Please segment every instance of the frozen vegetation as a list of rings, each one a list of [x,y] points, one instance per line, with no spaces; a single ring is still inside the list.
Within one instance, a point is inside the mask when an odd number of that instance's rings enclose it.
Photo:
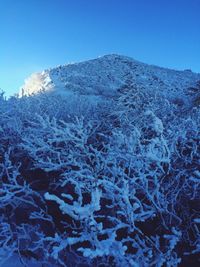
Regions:
[[[62,66],[36,74],[28,79],[20,93],[20,97],[12,97],[6,101],[2,92],[0,99],[0,266],[75,267],[99,266],[134,267],[154,267],[199,266],[200,240],[200,75],[187,71],[177,71],[144,64],[129,58],[115,55],[110,55],[90,61]]]

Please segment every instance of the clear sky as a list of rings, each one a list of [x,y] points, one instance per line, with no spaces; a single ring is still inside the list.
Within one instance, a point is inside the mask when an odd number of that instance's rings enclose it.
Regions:
[[[200,73],[200,0],[0,0],[0,87],[9,95],[15,93],[23,83],[25,78],[34,72],[62,64],[94,58],[105,54],[116,53],[129,56],[141,61],[152,64],[178,69],[190,69]]]

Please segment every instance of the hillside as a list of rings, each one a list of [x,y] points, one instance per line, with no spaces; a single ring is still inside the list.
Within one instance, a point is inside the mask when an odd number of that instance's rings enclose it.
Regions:
[[[12,97],[6,101],[2,93],[0,100],[0,189],[0,266],[5,266],[12,259],[17,259],[24,266],[30,262],[39,266],[71,267],[78,266],[155,267],[198,266],[200,249],[200,171],[200,74],[194,73],[188,70],[178,71],[145,64],[124,56],[108,55],[103,57],[89,61],[61,66],[35,74],[28,78],[20,93],[20,97]]]
[[[116,55],[108,55],[95,59],[79,63],[70,64],[46,70],[41,73],[34,74],[28,78],[24,86],[24,94],[30,94],[35,93],[42,89],[46,91],[53,91],[59,93],[76,93],[86,95],[90,95],[110,97],[115,96],[118,91],[125,85],[137,85],[143,90],[150,92],[157,92],[169,97],[178,96],[178,97],[184,94],[186,89],[191,86],[194,86],[197,81],[200,80],[200,74],[196,74],[189,70],[182,71],[178,71],[145,64],[128,57]]]

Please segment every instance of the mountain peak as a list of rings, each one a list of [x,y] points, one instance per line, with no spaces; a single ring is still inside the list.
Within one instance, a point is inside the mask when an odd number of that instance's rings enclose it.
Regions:
[[[120,89],[125,86],[139,87],[142,90],[155,93],[157,91],[166,96],[177,96],[183,94],[184,90],[190,86],[193,86],[200,78],[200,74],[196,74],[189,71],[179,71],[168,69],[146,64],[138,61],[126,56],[115,54],[108,54],[95,59],[89,60],[83,62],[65,65],[46,70],[40,73],[36,73],[27,79],[20,94],[28,95],[42,91],[52,92],[60,94],[75,94],[99,97],[114,97]]]

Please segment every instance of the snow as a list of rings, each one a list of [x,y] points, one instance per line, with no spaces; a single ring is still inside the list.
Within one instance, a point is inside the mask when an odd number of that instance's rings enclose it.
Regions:
[[[61,66],[32,75],[25,83],[20,98],[14,97],[7,100],[0,95],[0,228],[0,262],[3,267],[11,265],[21,266],[20,261],[26,261],[28,266],[50,266],[50,262],[56,267],[76,266],[80,263],[84,266],[104,265],[115,266],[178,266],[182,257],[184,265],[185,255],[189,256],[199,252],[200,237],[198,208],[200,188],[200,176],[199,167],[200,157],[199,140],[200,110],[198,102],[200,98],[200,75],[187,71],[181,72],[148,65],[127,57],[116,55],[107,55],[94,60]],[[184,243],[183,252],[179,249]],[[193,241],[188,238],[192,235]]]
[[[179,71],[162,68],[142,63],[131,58],[118,55],[108,55],[92,60],[79,63],[69,64],[46,70],[42,73],[34,74],[28,79],[23,87],[24,94],[29,94],[36,93],[42,89],[55,92],[61,94],[77,93],[83,95],[94,95],[109,98],[115,96],[120,88],[127,84],[136,84],[143,90],[154,93],[157,91],[167,97],[177,97],[184,98],[185,93],[184,90],[195,83],[195,81],[200,80],[200,74],[196,74],[192,72]]]

